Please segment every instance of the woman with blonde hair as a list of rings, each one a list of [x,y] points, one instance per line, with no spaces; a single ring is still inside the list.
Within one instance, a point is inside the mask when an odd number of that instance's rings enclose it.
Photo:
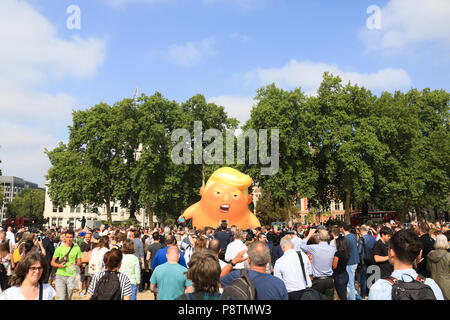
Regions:
[[[428,255],[427,264],[427,268],[431,273],[431,278],[438,284],[441,289],[445,299],[450,301],[450,253],[446,250],[449,249],[449,244],[446,236],[441,234],[442,235],[437,235],[436,240],[434,246],[435,250],[430,251]]]

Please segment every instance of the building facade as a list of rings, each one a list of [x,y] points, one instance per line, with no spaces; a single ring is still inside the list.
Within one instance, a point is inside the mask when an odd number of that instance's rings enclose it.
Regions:
[[[107,221],[106,204],[101,207],[96,207],[80,205],[73,207],[68,206],[62,207],[55,206],[48,194],[48,182],[45,189],[45,195],[44,218],[48,219],[47,227],[71,227],[76,229],[81,227],[81,220],[84,216],[86,220],[86,225],[90,225],[94,221]],[[118,222],[129,219],[130,214],[128,208],[122,208],[118,202],[111,202],[111,217],[113,222]],[[140,225],[145,227],[150,225],[150,222],[146,214],[144,209],[141,209],[135,213],[136,218],[140,224]],[[159,226],[160,223],[154,214],[153,216],[153,222],[155,226]]]
[[[0,216],[0,221],[5,218],[7,209],[10,202],[17,196],[26,188],[35,189],[39,189],[38,184],[24,180],[24,179],[12,176],[0,176],[0,184],[3,188],[4,199],[1,207]]]

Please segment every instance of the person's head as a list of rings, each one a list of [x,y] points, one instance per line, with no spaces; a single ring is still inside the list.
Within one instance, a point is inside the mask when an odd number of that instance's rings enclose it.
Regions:
[[[352,229],[352,226],[349,224],[344,224],[342,227],[344,233],[350,233]]]
[[[238,230],[237,228],[234,232],[234,239],[237,240],[242,240],[243,238],[243,230],[238,228]]]
[[[442,234],[438,235],[437,235],[435,242],[434,247],[436,250],[442,249],[445,250],[449,249],[449,243],[446,236]]]
[[[139,239],[141,234],[139,230],[137,229],[135,230],[133,231],[135,232],[132,232],[133,237],[137,239]]]
[[[364,225],[360,227],[360,234],[363,235],[367,234],[368,233],[368,229],[367,226]]]
[[[220,224],[222,230],[225,230],[223,231],[227,230],[228,226],[228,224],[226,220],[222,220],[221,222],[221,226]]]
[[[207,247],[207,242],[206,238],[201,235],[199,235],[196,240],[195,242],[194,249],[195,251],[199,251]]]
[[[103,259],[106,269],[110,271],[116,270],[120,268],[122,260],[122,252],[116,248],[113,248],[105,253],[104,255],[104,259]]]
[[[10,225],[7,229],[7,231],[12,232],[13,230],[13,229]]]
[[[261,233],[258,234],[257,241],[259,241],[265,243],[266,241],[266,236],[265,234],[261,232]]]
[[[175,246],[169,246],[167,250],[166,256],[167,258],[167,262],[172,263],[178,263],[180,257],[180,253],[178,248]]]
[[[413,265],[414,261],[419,255],[422,249],[423,249],[423,245],[418,236],[414,233],[408,230],[401,230],[393,235],[390,240],[389,245],[389,261],[395,267],[397,263],[401,263],[408,266]]]
[[[118,243],[123,243],[127,238],[127,237],[126,233],[122,232],[119,232],[117,236]]]
[[[10,286],[21,286],[25,279],[34,285],[39,282],[43,282],[43,280],[47,278],[49,269],[48,264],[44,256],[39,253],[30,253],[20,260],[16,266],[14,272],[9,281]]]
[[[220,246],[220,241],[216,239],[215,239],[211,241],[210,240],[208,247],[211,250],[217,255],[219,254],[221,249]]]
[[[390,228],[386,227],[383,226],[380,230],[379,232],[381,240],[385,243],[389,242],[392,236],[392,230]]]
[[[3,241],[5,242],[0,243],[0,258],[2,258],[9,254],[10,253],[10,249],[9,242],[7,241]]]
[[[337,227],[332,227],[331,232],[331,233],[333,237],[333,238],[337,238],[339,236],[340,232],[339,228]]]
[[[419,225],[419,232],[421,235],[424,234],[428,233],[430,230],[429,224],[425,222],[421,222]]]
[[[109,248],[109,237],[107,236],[101,236],[100,238],[97,246],[100,248]]]
[[[64,233],[64,243],[69,246],[71,246],[73,243],[74,237],[75,235],[73,230],[71,229],[67,229]]]
[[[345,237],[339,237],[335,239],[336,246],[336,250],[338,251],[342,251],[347,260],[350,256],[350,252],[349,250],[347,240],[346,241]]]
[[[250,261],[250,265],[253,266],[261,267],[266,266],[269,261],[270,263],[270,252],[268,246],[264,243],[257,241],[258,242],[253,242],[248,248],[248,256]]]
[[[134,254],[135,252],[135,245],[133,240],[129,239],[128,239],[123,242],[122,250],[121,248],[121,250],[123,254]]]
[[[26,240],[24,244],[25,254],[27,254],[32,250],[34,246],[34,242],[31,240]]]
[[[437,236],[441,234],[441,231],[439,229],[433,228],[432,228],[429,233],[430,237],[434,239],[435,241],[437,237]]]
[[[328,241],[329,237],[328,230],[324,229],[320,229],[322,230],[319,230],[319,241],[326,242]]]
[[[0,241],[2,241],[2,242],[6,240],[6,232],[2,230],[1,232],[0,230]]]
[[[193,284],[195,291],[205,291],[210,293],[219,292],[219,287],[221,270],[219,262],[217,257],[212,251],[208,250],[202,250],[194,252],[191,257],[188,264],[188,269],[186,275],[187,279],[191,280]]]
[[[92,238],[92,234],[91,232],[87,232],[85,235],[84,240],[85,243],[89,243],[90,242]]]
[[[280,246],[283,252],[284,252],[288,250],[293,249],[293,243],[291,241],[291,237],[287,235],[280,240]]]
[[[152,233],[152,236],[153,240],[159,242],[160,240],[160,236],[159,232],[156,231]]]
[[[165,236],[165,241],[168,246],[172,246],[176,244],[176,239],[174,235],[170,234]]]

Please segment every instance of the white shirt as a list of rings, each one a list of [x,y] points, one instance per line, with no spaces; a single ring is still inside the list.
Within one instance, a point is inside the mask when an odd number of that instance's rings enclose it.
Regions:
[[[223,261],[219,259],[219,263],[221,268],[222,269],[228,265],[228,264]]]
[[[284,252],[283,256],[278,259],[277,260],[274,266],[274,276],[282,280],[284,283],[288,292],[292,292],[302,290],[306,288],[302,270],[301,267],[300,260],[297,253],[293,248]],[[312,285],[309,275],[313,274],[312,273],[312,268],[308,256],[304,253],[300,251],[302,255],[303,261],[305,268],[305,273],[308,287],[311,287]]]
[[[300,248],[301,240],[296,234],[291,240],[292,245],[293,243],[294,249],[295,251],[299,251],[301,250]]]
[[[14,286],[5,290],[0,296],[0,300],[26,300],[18,286]],[[56,293],[52,286],[46,283],[43,284],[43,289],[42,300],[51,300],[55,297]],[[39,294],[37,298],[36,300],[40,299],[39,298]]]
[[[235,240],[229,244],[228,244],[225,255],[225,261],[230,261],[237,256],[237,254],[243,250],[247,249],[247,247],[241,240],[237,239],[238,240]],[[244,264],[242,261],[241,263],[237,263],[234,269],[244,269]],[[243,256],[247,258],[247,253]]]
[[[16,243],[14,234],[10,231],[7,231],[6,234],[6,240],[7,238],[10,242],[11,243],[9,244],[14,246]]]

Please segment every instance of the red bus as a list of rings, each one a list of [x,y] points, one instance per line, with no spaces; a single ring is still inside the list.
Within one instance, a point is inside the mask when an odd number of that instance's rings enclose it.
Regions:
[[[360,225],[368,222],[369,221],[376,223],[383,223],[391,221],[389,220],[399,221],[399,218],[395,211],[369,211],[367,215],[362,215],[362,213],[360,212],[352,212],[350,217],[351,225],[354,226]]]
[[[25,226],[31,226],[35,224],[36,222],[35,218],[27,217],[24,217],[20,218],[4,218],[2,222],[3,228],[4,229],[5,229],[10,226],[13,226],[17,227],[22,225]]]

